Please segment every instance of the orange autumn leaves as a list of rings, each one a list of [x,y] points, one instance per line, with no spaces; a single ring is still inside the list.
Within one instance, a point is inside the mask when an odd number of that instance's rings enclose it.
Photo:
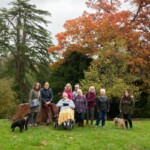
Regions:
[[[149,31],[150,31],[149,27],[148,14],[148,1],[144,0],[145,1],[139,0],[130,0],[130,2],[135,7],[133,13],[131,9],[126,11],[124,10],[119,10],[122,1],[120,0],[88,0],[87,2],[87,6],[95,11],[91,13],[84,12],[83,15],[75,19],[69,20],[64,24],[65,31],[57,34],[56,36],[58,41],[58,45],[49,48],[49,52],[51,53],[55,51],[61,51],[63,55],[66,55],[73,51],[79,52],[85,55],[97,55],[99,50],[103,49],[107,45],[111,43],[118,49],[123,46],[123,50],[127,51],[133,57],[128,62],[133,72],[138,72],[142,69],[148,69],[148,67],[150,52],[149,47],[150,49],[149,42],[150,36]],[[120,41],[124,41],[119,46]]]

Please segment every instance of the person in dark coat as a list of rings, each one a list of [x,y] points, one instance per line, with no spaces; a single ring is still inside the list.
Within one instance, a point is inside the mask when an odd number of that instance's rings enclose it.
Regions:
[[[100,89],[100,96],[96,98],[96,107],[98,115],[95,127],[98,127],[101,119],[102,123],[102,127],[105,127],[105,123],[107,112],[109,112],[110,105],[108,97],[107,98],[105,89]]]
[[[54,116],[54,112],[52,107],[51,104],[53,97],[53,93],[51,88],[49,88],[49,84],[47,81],[44,85],[44,87],[41,91],[41,97],[42,105],[45,111],[47,120],[47,124],[51,123],[50,122],[49,109],[51,110],[53,118]]]
[[[123,117],[125,120],[125,125],[127,129],[128,127],[128,123],[129,121],[130,129],[132,129],[133,128],[132,123],[131,115],[133,110],[134,105],[133,96],[132,97],[127,89],[124,93],[124,94],[120,102],[120,107],[119,105],[120,113],[122,113]]]
[[[87,125],[90,118],[91,124],[92,126],[93,124],[94,116],[95,102],[96,97],[95,88],[96,87],[92,86],[89,88],[89,92],[86,94],[87,104],[88,102],[87,111],[87,119],[86,123]]]

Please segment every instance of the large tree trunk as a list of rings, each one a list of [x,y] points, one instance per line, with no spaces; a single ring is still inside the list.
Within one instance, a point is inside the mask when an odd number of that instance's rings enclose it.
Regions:
[[[15,121],[23,118],[26,114],[30,112],[29,103],[24,103],[22,104],[21,104],[17,107],[15,115],[12,117],[12,120]],[[46,122],[46,117],[44,109],[41,105],[40,107],[40,111],[38,115],[38,121],[37,119],[38,123]],[[54,110],[54,115],[58,115],[59,110],[58,109],[55,104],[52,104],[53,112]],[[50,118],[50,122],[54,121],[54,122],[57,120],[52,120],[52,116],[53,118],[51,110],[49,110],[49,114],[51,119]]]

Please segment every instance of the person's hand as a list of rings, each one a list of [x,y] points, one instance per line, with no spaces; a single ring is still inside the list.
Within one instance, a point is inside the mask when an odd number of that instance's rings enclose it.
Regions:
[[[67,103],[63,103],[63,106],[69,106],[69,104]]]
[[[45,103],[48,105],[49,103],[50,105],[50,101],[49,101]]]

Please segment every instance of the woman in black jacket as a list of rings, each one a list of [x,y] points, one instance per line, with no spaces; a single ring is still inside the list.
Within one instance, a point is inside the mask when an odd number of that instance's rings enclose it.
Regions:
[[[54,116],[54,112],[51,106],[51,103],[53,98],[53,94],[52,89],[49,88],[49,84],[47,81],[44,85],[44,87],[41,91],[41,97],[42,105],[45,111],[47,120],[47,124],[51,123],[50,122],[49,109],[51,110],[53,118]]]
[[[110,105],[108,97],[107,98],[105,89],[100,89],[100,95],[102,96],[97,97],[96,100],[96,107],[98,115],[95,127],[98,127],[101,119],[102,121],[102,127],[106,126],[105,125],[105,121],[107,113],[108,112],[109,112]]]

